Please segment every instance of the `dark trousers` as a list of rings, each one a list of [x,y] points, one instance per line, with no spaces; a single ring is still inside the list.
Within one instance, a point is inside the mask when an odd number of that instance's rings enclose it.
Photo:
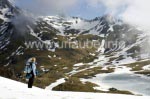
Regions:
[[[33,77],[29,78],[28,84],[28,88],[32,88],[34,81],[34,76],[33,72],[31,72],[32,76]]]

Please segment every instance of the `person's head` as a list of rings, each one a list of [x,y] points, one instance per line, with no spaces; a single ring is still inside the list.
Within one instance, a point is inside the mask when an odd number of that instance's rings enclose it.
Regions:
[[[34,62],[36,62],[36,58],[34,57],[32,57],[31,61]]]

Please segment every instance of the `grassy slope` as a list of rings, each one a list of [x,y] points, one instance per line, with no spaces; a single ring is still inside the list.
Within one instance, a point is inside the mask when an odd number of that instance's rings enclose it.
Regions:
[[[24,76],[23,72],[25,63],[26,60],[31,57],[36,57],[37,59],[38,65],[38,69],[40,73],[40,74],[36,80],[34,85],[43,88],[44,88],[54,82],[58,79],[64,77],[65,75],[73,70],[73,65],[80,62],[86,62],[84,63],[91,62],[96,58],[88,53],[95,53],[96,49],[94,48],[78,49],[80,48],[76,49],[62,48],[64,49],[56,49],[56,51],[54,52],[49,51],[45,50],[27,49],[25,51],[24,55],[19,56],[15,56],[14,59],[15,61],[12,65],[11,63],[11,68],[14,70],[15,74],[14,74],[15,76],[19,74],[20,75]],[[58,36],[58,40],[63,41],[67,40],[67,37]],[[44,66],[44,68],[50,70],[49,72],[42,72],[40,66]],[[78,39],[80,40],[85,37],[83,36],[78,36]],[[23,79],[17,79],[24,82],[26,82],[25,81],[24,77]],[[92,39],[92,35],[89,35],[90,39]],[[49,58],[48,55],[51,56],[53,58]],[[86,36],[87,39],[88,37],[88,35],[84,35]],[[52,56],[57,56],[55,57]]]

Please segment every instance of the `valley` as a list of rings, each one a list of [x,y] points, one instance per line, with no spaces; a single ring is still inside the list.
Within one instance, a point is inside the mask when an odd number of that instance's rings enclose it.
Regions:
[[[37,69],[39,73],[35,81],[34,86],[45,89],[53,91],[66,91],[85,92],[108,93],[122,94],[137,95],[150,95],[149,91],[150,89],[149,83],[150,81],[150,54],[148,46],[149,46],[149,36],[140,29],[110,15],[106,15],[94,18],[95,19],[88,20],[78,17],[72,17],[68,16],[64,17],[60,16],[40,16],[36,18],[30,17],[25,17],[29,15],[22,10],[16,7],[7,0],[2,0],[2,4],[0,6],[0,72],[0,76],[8,78],[25,83],[27,83],[25,77],[24,71],[25,63],[30,57],[37,57]],[[31,47],[29,44],[30,43],[36,44]],[[42,43],[43,44],[49,47],[42,47]],[[91,46],[91,44],[96,44],[96,46]],[[38,44],[35,42],[39,42]]]

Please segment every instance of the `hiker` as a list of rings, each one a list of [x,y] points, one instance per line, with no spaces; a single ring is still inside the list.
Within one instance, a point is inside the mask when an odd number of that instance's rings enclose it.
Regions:
[[[31,58],[27,61],[25,71],[26,75],[26,79],[28,79],[28,88],[32,88],[34,82],[34,78],[36,78],[36,58],[32,57],[34,58]]]

